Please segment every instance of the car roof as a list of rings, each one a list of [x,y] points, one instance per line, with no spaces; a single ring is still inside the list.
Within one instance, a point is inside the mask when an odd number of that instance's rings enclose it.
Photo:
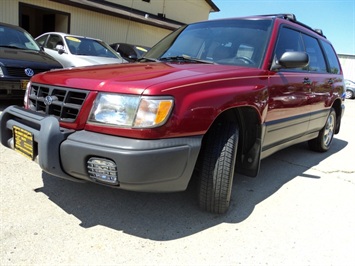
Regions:
[[[280,13],[278,14],[274,14],[258,15],[250,16],[238,17],[226,18],[216,19],[213,21],[234,20],[241,20],[246,19],[244,20],[253,19],[251,20],[260,19],[278,19],[282,20],[287,21],[290,23],[294,24],[307,29],[320,36],[326,39],[326,37],[321,29],[315,29],[297,20],[295,15],[291,13]],[[214,20],[207,20],[205,21],[200,21],[203,22],[209,22]],[[193,24],[200,23],[198,22],[194,22],[196,23],[191,23]]]
[[[0,22],[0,25],[3,26],[14,29],[24,32],[28,32],[19,26],[11,24]]]
[[[42,34],[37,37],[36,38],[36,39],[40,37],[41,36],[49,34],[55,34],[60,35],[64,37],[68,36],[69,37],[73,37],[84,38],[94,40],[101,41],[103,40],[91,37],[84,36],[72,34],[60,32],[46,32]]]

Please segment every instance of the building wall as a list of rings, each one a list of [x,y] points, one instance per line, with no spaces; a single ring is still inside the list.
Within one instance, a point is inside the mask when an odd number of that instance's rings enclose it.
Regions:
[[[355,55],[351,55],[339,54],[338,56],[342,67],[344,78],[347,79],[351,80],[355,82]]]
[[[204,0],[151,0],[149,3],[141,0],[109,0],[109,2],[126,6],[127,7],[135,9],[156,15],[159,13],[164,14],[166,18],[174,20],[188,24],[194,22],[204,20],[208,20],[209,14],[211,10],[211,6]]]
[[[0,22],[3,22],[11,24],[18,25],[19,20],[18,15],[18,2],[17,0],[13,1],[4,0],[0,0]]]
[[[61,4],[59,3],[46,0],[0,0],[0,21],[11,24],[19,25],[19,2],[28,4],[42,8],[46,8],[64,12],[71,14],[70,29],[70,33],[92,37],[101,39],[108,43],[123,42],[152,46],[172,31],[131,21],[112,16],[106,15],[96,12]],[[36,16],[30,16],[31,24],[36,24]],[[128,1],[123,0],[124,3]]]

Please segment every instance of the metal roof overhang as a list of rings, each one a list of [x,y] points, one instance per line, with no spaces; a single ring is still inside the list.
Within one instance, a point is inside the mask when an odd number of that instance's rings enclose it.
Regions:
[[[49,0],[51,1],[76,7],[101,13],[134,21],[170,30],[174,30],[186,24],[177,21],[166,19],[165,17],[156,15],[141,11],[117,4],[111,2],[99,0]]]

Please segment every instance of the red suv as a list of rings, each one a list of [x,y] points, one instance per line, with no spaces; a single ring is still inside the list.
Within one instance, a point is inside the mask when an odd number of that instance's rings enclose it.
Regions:
[[[36,160],[44,171],[52,175],[75,181],[91,181],[121,189],[152,192],[184,191],[191,180],[196,180],[198,201],[201,208],[214,213],[224,213],[229,207],[234,171],[250,176],[258,175],[261,159],[279,150],[294,144],[307,141],[312,150],[323,152],[329,150],[334,134],[339,132],[344,106],[344,83],[340,64],[332,46],[319,30],[314,30],[296,20],[295,16],[281,14],[200,22],[181,27],[158,43],[137,63],[98,66],[64,70],[35,75],[28,86],[24,108],[13,106],[8,107],[1,116],[1,143],[16,150],[31,159]]]

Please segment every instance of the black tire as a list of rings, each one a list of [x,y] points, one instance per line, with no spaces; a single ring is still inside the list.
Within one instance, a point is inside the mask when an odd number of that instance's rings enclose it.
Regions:
[[[310,149],[319,152],[324,152],[328,151],[332,142],[335,130],[336,124],[336,114],[334,109],[332,108],[328,117],[325,125],[319,132],[318,137],[309,141],[308,142]]]
[[[209,212],[221,214],[227,211],[230,203],[236,157],[239,135],[239,131],[237,126],[235,123],[228,122],[224,123],[215,123],[205,137],[199,160],[199,169],[198,196],[200,208]]]

